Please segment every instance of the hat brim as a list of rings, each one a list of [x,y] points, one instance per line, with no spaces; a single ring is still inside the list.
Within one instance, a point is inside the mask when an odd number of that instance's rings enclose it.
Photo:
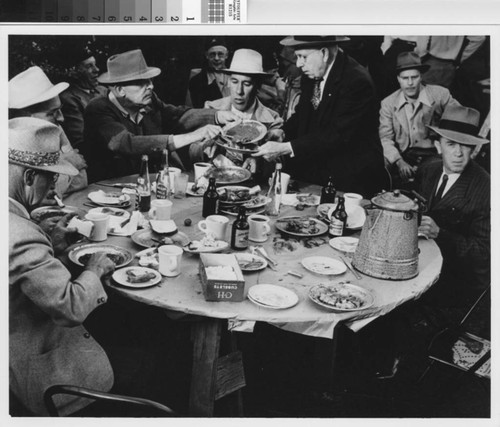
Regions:
[[[340,36],[335,39],[321,40],[311,41],[297,40],[293,37],[287,37],[279,42],[281,45],[291,47],[295,49],[304,48],[313,48],[333,45],[344,42],[350,41],[350,37]]]
[[[41,94],[39,94],[34,98],[21,102],[17,102],[9,97],[9,108],[20,109],[32,106],[49,100],[57,96],[64,91],[69,87],[69,83],[65,82],[60,82]]]
[[[433,126],[426,126],[439,135],[452,141],[459,143],[459,144],[475,146],[489,143],[489,140],[477,137],[459,132],[445,129],[441,129],[437,127]]]
[[[407,66],[396,68],[396,73],[398,74],[403,71],[410,70],[414,70],[414,69],[418,70],[423,73],[424,73],[430,69],[430,65],[426,64],[420,64],[422,65]]]
[[[57,165],[49,166],[34,166],[30,165],[20,162],[9,160],[9,163],[20,165],[30,169],[39,170],[55,173],[67,175],[71,176],[75,176],[79,174],[79,171],[72,164],[65,160],[60,160]]]
[[[134,73],[128,74],[118,77],[110,76],[109,72],[106,72],[97,78],[98,83],[107,84],[122,83],[135,80],[151,79],[157,76],[161,73],[160,69],[156,67],[147,67],[146,70],[139,73]]]
[[[272,73],[260,72],[251,71],[234,69],[222,69],[221,72],[225,74],[239,74],[253,76],[260,76],[264,77],[272,75]]]

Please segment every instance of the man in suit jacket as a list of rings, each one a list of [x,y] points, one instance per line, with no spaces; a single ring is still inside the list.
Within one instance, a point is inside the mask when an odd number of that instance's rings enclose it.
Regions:
[[[438,127],[430,126],[441,138],[435,144],[443,159],[423,165],[417,177],[418,188],[421,195],[428,200],[428,213],[423,216],[419,231],[424,237],[434,239],[442,251],[444,261],[440,282],[431,289],[426,297],[447,304],[458,304],[469,296],[477,296],[477,289],[486,287],[490,281],[490,175],[470,158],[475,147],[489,141],[476,136],[479,129],[479,111],[458,105],[451,105],[445,110]]]
[[[404,52],[398,56],[396,65],[397,77],[400,88],[382,101],[380,111],[379,133],[387,166],[397,182],[406,182],[414,178],[418,166],[424,161],[436,155],[436,150],[431,140],[427,126],[437,124],[445,108],[449,105],[458,103],[451,95],[448,89],[439,86],[422,84],[422,74],[430,67],[421,63],[419,56],[413,52]],[[397,189],[401,185],[395,185]]]
[[[94,254],[78,277],[73,280],[70,273],[58,258],[69,245],[70,230],[66,228],[70,214],[42,227],[30,219],[30,212],[42,201],[57,179],[59,174],[76,175],[79,171],[67,161],[61,158],[59,150],[62,132],[60,127],[38,118],[21,117],[9,121],[9,341],[9,351],[10,391],[35,415],[47,415],[43,400],[43,393],[48,387],[58,384],[78,385],[107,392],[112,386],[114,379],[113,371],[107,356],[103,349],[81,324],[94,309],[107,302],[107,296],[100,279],[114,270],[114,265],[104,253]],[[56,405],[63,416],[87,406],[91,401],[74,397],[66,397],[57,400]]]
[[[378,125],[377,112],[378,106],[372,81],[366,69],[348,56],[339,48],[338,43],[350,40],[346,37],[332,36],[297,36],[284,38],[280,44],[295,48],[297,66],[303,72],[301,97],[294,113],[283,127],[284,134],[274,136],[286,142],[270,141],[260,147],[260,151],[253,156],[262,156],[267,160],[272,160],[280,156],[290,156],[286,159],[285,167],[294,178],[325,186],[329,176],[333,176],[333,181],[337,188],[343,191],[358,192],[368,197],[385,187],[385,174],[381,144],[377,132]]]

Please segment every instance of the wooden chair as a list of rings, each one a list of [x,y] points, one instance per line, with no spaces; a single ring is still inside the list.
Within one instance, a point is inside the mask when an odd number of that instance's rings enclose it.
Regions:
[[[175,416],[176,414],[173,410],[166,406],[152,400],[134,397],[120,395],[99,391],[77,386],[67,385],[55,385],[48,388],[44,394],[44,402],[48,412],[51,417],[58,417],[59,415],[52,396],[59,394],[67,394],[91,399],[96,401],[120,403],[130,404],[132,406],[150,409],[152,414],[162,414],[157,416]]]

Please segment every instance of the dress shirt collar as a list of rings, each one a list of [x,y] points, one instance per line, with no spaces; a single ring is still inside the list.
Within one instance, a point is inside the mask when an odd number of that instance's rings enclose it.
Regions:
[[[422,85],[421,88],[419,95],[416,101],[415,102],[415,106],[416,106],[421,103],[422,104],[431,107],[433,103],[430,99],[425,85]],[[397,98],[396,106],[398,110],[402,108],[406,104],[410,102],[406,99],[406,98],[402,90],[399,90],[398,100]]]
[[[448,175],[448,180],[444,189],[443,193],[441,197],[442,197],[450,190],[453,185],[459,178],[461,174],[457,173],[446,173],[443,168],[443,170],[439,180],[436,189],[436,193],[439,188],[442,182],[444,174]]]
[[[131,121],[136,124],[138,124],[142,121],[144,110],[144,109],[139,110],[134,118],[131,113],[124,108],[119,102],[116,97],[112,92],[113,91],[109,91],[108,96],[108,98],[112,104],[116,106],[124,117],[129,119]]]
[[[321,81],[320,84],[321,99],[322,99],[325,85],[332,68],[336,58],[329,64],[329,65],[326,70],[324,75],[323,76]]]
[[[245,111],[244,112],[237,110],[232,104],[231,107],[231,112],[232,112],[240,118],[244,120],[250,120],[252,117],[254,113],[257,106],[257,100],[256,98],[253,105]]]
[[[29,212],[27,211],[26,207],[16,200],[11,197],[9,197],[9,202],[13,205],[20,215],[28,219],[30,218]]]

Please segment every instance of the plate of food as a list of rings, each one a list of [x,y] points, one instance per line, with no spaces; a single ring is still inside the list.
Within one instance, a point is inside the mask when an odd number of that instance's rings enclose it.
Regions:
[[[342,312],[348,312],[360,310],[368,308],[373,305],[374,299],[372,294],[367,290],[350,282],[347,281],[334,284],[319,284],[312,287],[309,292],[309,298],[315,303],[326,308]]]
[[[105,192],[101,190],[97,190],[88,194],[88,198],[94,203],[101,206],[105,206],[126,207],[130,205],[130,196],[121,192]]]
[[[299,203],[305,206],[315,206],[319,205],[321,199],[319,195],[310,194],[306,193],[300,193],[295,195]]]
[[[251,287],[248,292],[247,296],[250,301],[259,306],[272,309],[286,309],[294,306],[300,301],[296,293],[284,287],[270,284],[259,284]]]
[[[147,248],[155,247],[161,245],[165,245],[174,244],[183,247],[190,243],[190,239],[184,232],[178,231],[170,236],[166,236],[162,234],[157,233],[153,230],[149,228],[138,230],[131,235],[131,238],[133,242],[142,247]]]
[[[359,242],[358,238],[347,236],[340,236],[342,237],[337,237],[330,239],[329,243],[331,247],[342,252],[350,254],[354,253],[356,249]]]
[[[301,264],[308,270],[314,273],[325,275],[339,275],[344,273],[347,269],[346,265],[342,262],[336,259],[328,257],[320,256],[313,256],[302,259]]]
[[[251,187],[231,185],[233,186],[223,186],[218,188],[217,191],[219,195],[219,204],[233,205],[238,204],[243,204],[253,199],[250,193]]]
[[[332,208],[336,207],[336,203],[323,203],[318,205],[316,210],[317,212],[318,217],[321,219],[325,218],[328,219],[328,214],[331,208]]]
[[[194,182],[188,182],[186,193],[187,194],[194,197],[202,197],[206,191],[207,187],[205,185],[201,185],[197,186]]]
[[[299,237],[313,237],[322,235],[328,231],[328,226],[324,223],[315,218],[309,217],[302,217],[292,216],[290,217],[286,217],[278,218],[275,224],[277,229],[282,232]]]
[[[267,268],[267,261],[263,258],[259,256],[248,253],[236,253],[235,256],[239,265],[240,269],[245,272],[249,272],[258,271]]]
[[[216,179],[216,183],[219,185],[223,185],[236,184],[246,181],[251,177],[251,172],[247,169],[241,167],[235,166],[226,166],[218,168],[214,166],[205,172],[205,176],[207,179],[212,177]]]
[[[185,251],[192,254],[207,253],[213,253],[220,252],[224,250],[229,247],[229,243],[221,240],[214,239],[212,235],[207,234],[200,240],[194,240],[184,247]]]
[[[138,289],[150,287],[160,283],[162,278],[161,274],[157,271],[151,268],[136,266],[128,267],[117,270],[113,273],[112,278],[119,285],[131,288]]]
[[[353,230],[360,230],[363,226],[366,219],[366,214],[364,208],[358,205],[345,205],[347,215],[347,219],[346,228]],[[338,204],[334,204],[328,211],[327,217],[329,220],[337,205]]]
[[[42,206],[31,211],[30,215],[33,220],[37,222],[53,217],[61,217],[69,213],[76,213],[79,218],[84,218],[86,212],[79,208],[71,206],[66,206],[63,208],[56,206]]]
[[[219,212],[226,215],[237,216],[239,212],[239,205],[235,205],[237,206],[219,206]],[[247,208],[246,212],[247,216],[253,214],[257,214],[264,213],[265,209],[265,205],[261,207],[253,208]]]
[[[255,120],[244,120],[231,123],[225,126],[222,131],[223,136],[226,141],[230,142],[230,147],[233,147],[237,149],[255,149],[257,145],[265,136],[267,132],[267,127],[263,124]]]
[[[131,262],[134,256],[127,249],[112,245],[96,243],[92,243],[90,244],[82,244],[74,247],[69,251],[68,258],[74,263],[80,266],[85,266],[92,254],[100,252],[106,253],[107,257],[112,260],[117,268],[123,267]]]

